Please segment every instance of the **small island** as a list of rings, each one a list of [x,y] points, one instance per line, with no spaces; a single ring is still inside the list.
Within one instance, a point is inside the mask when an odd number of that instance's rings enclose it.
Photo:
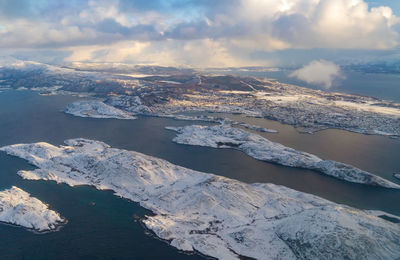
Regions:
[[[62,224],[66,223],[66,219],[60,216],[60,214],[48,208],[50,207],[38,199],[33,197],[28,193],[17,187],[13,186],[12,188],[4,190],[0,192],[0,221],[4,223],[25,227],[25,228],[39,232],[54,231],[58,229]]]

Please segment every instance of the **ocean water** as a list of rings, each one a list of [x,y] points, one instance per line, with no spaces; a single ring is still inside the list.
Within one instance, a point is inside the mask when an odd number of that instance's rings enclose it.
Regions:
[[[250,183],[259,182],[272,182],[317,195],[333,201],[365,209],[378,209],[400,215],[400,191],[347,183],[312,171],[291,168],[258,161],[237,150],[227,149],[216,149],[175,144],[171,140],[175,136],[175,132],[164,130],[165,126],[181,126],[195,123],[188,121],[177,121],[171,119],[144,117],[134,120],[95,119],[74,117],[60,112],[66,104],[79,98],[68,96],[53,96],[45,97],[29,91],[5,91],[0,94],[0,146],[12,144],[43,141],[55,144],[62,144],[65,139],[81,137],[104,141],[114,147],[136,151],[168,160],[175,164],[201,171],[213,173]],[[0,224],[0,259],[71,259],[172,259],[203,258],[198,255],[187,255],[181,253],[163,241],[159,240],[147,232],[140,223],[134,221],[133,215],[143,216],[151,213],[132,202],[118,198],[107,191],[98,191],[91,187],[73,187],[52,182],[23,180],[15,173],[21,169],[29,169],[33,167],[24,161],[0,152],[0,189],[8,188],[14,185],[20,187],[51,206],[69,221],[60,231],[43,234],[36,234],[19,227]],[[270,139],[291,147],[313,153],[323,158],[336,160],[348,163],[382,176],[400,184],[391,174],[400,171],[400,140],[377,136],[369,136],[337,130],[325,130],[312,135],[298,133],[293,127],[272,121],[235,115],[225,115],[237,120],[278,130],[277,134],[261,134]]]

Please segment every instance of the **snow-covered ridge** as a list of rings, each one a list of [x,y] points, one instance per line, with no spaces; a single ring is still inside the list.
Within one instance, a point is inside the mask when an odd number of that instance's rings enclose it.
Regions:
[[[26,70],[24,71],[37,69],[46,70],[47,73],[55,73],[72,74],[73,70],[64,67],[64,68],[59,66],[38,62],[31,60],[23,60],[19,59],[9,56],[0,56],[0,69],[2,68],[6,68],[20,70]]]
[[[60,216],[56,211],[50,210],[48,206],[36,198],[30,196],[30,194],[17,187],[13,186],[12,188],[0,191],[0,221],[6,223],[21,226],[41,232],[55,230],[62,224],[65,223],[66,220]]]
[[[256,134],[251,133],[241,129],[231,127],[227,125],[208,126],[193,125],[181,127],[167,127],[167,129],[178,132],[178,135],[172,141],[182,144],[195,145],[217,148],[234,148],[242,151],[256,159],[292,167],[304,168],[318,171],[324,174],[332,176],[350,182],[400,189],[400,185],[398,185],[382,178],[347,164],[329,160],[324,160],[314,155],[287,147],[278,143],[272,142],[265,138]]]
[[[273,184],[247,184],[227,178],[195,171],[175,165],[163,160],[135,152],[111,148],[105,143],[83,139],[72,139],[65,142],[66,146],[57,147],[47,143],[20,144],[3,147],[0,150],[27,160],[39,168],[32,171],[20,171],[19,174],[26,179],[41,179],[67,183],[71,185],[92,185],[99,189],[111,189],[119,196],[138,202],[144,207],[153,211],[155,215],[143,220],[144,224],[158,236],[180,250],[189,251],[196,250],[206,255],[222,259],[238,259],[239,255],[261,259],[392,259],[400,255],[400,225],[377,217],[378,213],[364,211],[333,203],[318,197]]]
[[[9,56],[0,56],[0,68],[5,67],[22,67],[26,65],[28,63]]]
[[[127,112],[106,104],[99,100],[85,100],[83,101],[76,101],[67,105],[64,111],[66,113],[81,117],[102,118],[130,119],[137,119],[132,113]]]

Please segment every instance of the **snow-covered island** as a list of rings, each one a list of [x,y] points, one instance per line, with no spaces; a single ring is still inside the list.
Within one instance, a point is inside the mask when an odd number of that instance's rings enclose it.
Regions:
[[[259,160],[276,163],[286,166],[304,168],[314,170],[346,181],[390,188],[400,189],[400,185],[396,184],[365,171],[359,169],[350,165],[330,160],[324,160],[314,155],[287,147],[281,144],[273,142],[259,135],[227,125],[206,126],[196,125],[192,125],[181,127],[167,127],[166,129],[175,131],[179,134],[172,141],[181,144],[196,145],[217,148],[232,148],[240,150],[252,157]]]
[[[19,174],[26,179],[36,180],[40,179],[66,183],[70,185],[91,185],[99,189],[113,190],[117,196],[135,201],[155,214],[143,220],[144,224],[159,237],[169,242],[173,246],[184,251],[196,251],[221,259],[237,259],[241,256],[264,259],[394,259],[400,255],[400,224],[378,217],[386,213],[374,211],[365,211],[334,203],[318,197],[273,184],[247,184],[227,178],[192,170],[175,165],[163,160],[135,152],[112,148],[103,142],[81,139],[66,140],[65,145],[59,147],[46,143],[20,144],[2,147],[1,150],[26,160],[39,168],[31,171],[20,171]]]
[[[38,199],[30,196],[30,194],[17,187],[13,186],[12,188],[0,191],[0,221],[6,223],[20,226],[40,232],[51,231],[56,230],[61,225],[67,221],[60,216],[61,215],[53,210],[50,210],[48,206]]]
[[[85,100],[83,101],[76,101],[67,105],[64,111],[65,113],[80,117],[103,118],[128,119],[136,119],[136,117],[132,115],[133,114],[113,107],[104,103],[100,100]]]
[[[392,175],[394,176],[394,177],[400,180],[400,173],[396,173]]]

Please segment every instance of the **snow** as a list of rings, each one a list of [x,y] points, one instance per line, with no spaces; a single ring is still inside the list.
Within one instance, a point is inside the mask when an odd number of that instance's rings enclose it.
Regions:
[[[282,104],[299,101],[302,100],[309,100],[313,98],[313,96],[304,94],[284,95],[272,95],[266,92],[260,91],[253,93],[256,99],[260,99],[267,100]]]
[[[217,112],[242,114],[253,117],[262,117],[295,126],[299,131],[310,133],[330,128],[339,129],[365,134],[381,135],[395,137],[400,137],[400,104],[379,99],[361,96],[308,89],[271,80],[259,79],[252,77],[230,76],[226,79],[214,75],[202,75],[192,70],[117,64],[71,64],[68,68],[29,61],[22,61],[9,57],[0,57],[0,69],[4,72],[1,78],[0,83],[3,87],[22,90],[26,88],[42,92],[41,95],[69,94],[89,97],[95,95],[105,99],[103,103],[120,110],[115,110],[100,103],[91,108],[92,103],[87,104],[83,111],[73,110],[76,115],[88,117],[130,119],[136,114],[156,115],[165,114],[175,114],[189,112]],[[129,73],[159,75],[155,77],[135,78],[121,76]],[[135,103],[135,99],[141,97],[142,104]],[[110,95],[115,99],[108,102]],[[100,110],[108,111],[103,115]],[[5,68],[11,68],[12,74]],[[20,76],[25,80],[16,80]],[[63,86],[58,89],[52,89],[57,86]]]
[[[309,133],[330,128],[341,129],[358,133],[391,136],[400,136],[399,129],[400,105],[394,103],[365,97],[317,91],[278,83],[274,83],[279,89],[260,91],[225,90],[210,92],[205,91],[182,94],[177,98],[170,93],[160,94],[167,102],[144,103],[139,96],[120,95],[109,97],[104,103],[127,113],[142,114],[153,116],[175,115],[188,112],[213,112],[241,114],[253,117],[262,117],[298,127],[299,131]],[[255,131],[264,131],[260,129]]]
[[[102,118],[130,119],[137,119],[132,113],[121,110],[112,106],[106,104],[99,100],[82,100],[80,101],[76,101],[67,105],[64,111],[66,113],[81,117]]]
[[[12,57],[10,56],[0,56],[0,68],[7,67],[22,67],[26,65],[26,62],[23,61]]]
[[[177,113],[184,111],[201,111],[235,113],[240,113],[250,116],[263,117],[299,127],[300,131],[310,133],[329,128],[341,129],[358,133],[391,136],[399,136],[399,122],[400,108],[399,104],[377,99],[359,96],[313,90],[276,82],[273,82],[262,91],[248,91],[226,90],[209,92],[205,91],[200,91],[182,95],[179,99],[170,99],[168,103],[162,106],[154,105],[150,108],[154,111],[166,111]]]
[[[232,94],[247,95],[253,94],[253,92],[251,91],[235,90],[220,90],[219,93],[228,94]]]
[[[158,82],[162,83],[173,84],[179,85],[183,83],[179,82],[166,80],[163,80]]]
[[[143,104],[139,96],[112,96],[107,98],[104,102],[106,104],[123,110],[128,112],[129,113],[136,113],[134,114],[140,113],[144,113],[146,114],[150,112],[149,108]]]
[[[256,134],[251,133],[244,130],[225,125],[209,126],[192,125],[181,127],[167,127],[167,129],[178,132],[178,135],[172,141],[182,144],[195,145],[217,148],[232,148],[239,149],[255,159],[280,164],[286,166],[304,168],[318,171],[324,174],[332,176],[350,182],[400,189],[400,185],[398,185],[382,178],[347,164],[329,160],[324,160],[314,155],[287,147],[278,143],[272,142],[265,138]]]
[[[237,125],[243,126],[245,128],[256,131],[260,132],[271,133],[278,133],[278,131],[273,129],[268,129],[260,126],[245,124],[247,123],[240,123]]]
[[[377,130],[373,130],[372,133],[379,135],[386,136],[390,136],[393,134],[386,132]]]
[[[374,113],[390,115],[391,116],[399,118],[400,116],[400,109],[391,107],[385,107],[377,105],[372,102],[360,103],[351,102],[347,101],[334,101],[334,105],[345,108],[349,109],[353,109],[361,111],[366,111]]]
[[[103,118],[130,119],[135,115],[140,114],[157,117],[170,118],[177,120],[194,121],[200,121],[216,123],[238,125],[255,131],[271,133],[277,133],[277,130],[269,129],[262,127],[248,124],[235,121],[228,118],[215,117],[204,115],[190,116],[192,115],[168,114],[163,113],[153,114],[149,108],[142,103],[141,99],[137,96],[112,96],[107,98],[104,102],[99,100],[85,100],[77,101],[67,105],[65,112],[73,115],[82,117]]]
[[[265,92],[260,91],[252,94],[258,99],[262,99],[276,102],[282,104],[292,103],[301,101],[302,102],[313,102],[311,103],[327,106],[333,106],[344,109],[348,110],[352,110],[368,112],[381,114],[392,115],[390,116],[400,117],[400,109],[391,107],[380,106],[376,104],[378,102],[369,101],[359,102],[339,100],[331,101],[321,97],[317,97],[309,94],[303,94],[297,93],[285,95],[272,95]]]
[[[42,69],[46,70],[48,72],[52,73],[56,72],[66,74],[66,73],[70,74],[74,71],[73,70],[56,66],[38,62],[34,61],[16,59],[16,58],[9,56],[0,56],[0,68],[10,68],[20,70]]]
[[[396,173],[395,175],[394,173],[394,177],[400,180],[400,173]]]
[[[181,167],[160,159],[135,152],[112,148],[105,143],[84,139],[66,140],[66,145],[59,147],[44,143],[20,144],[2,147],[0,150],[27,160],[39,168],[35,170],[19,172],[24,178],[53,180],[71,185],[91,185],[99,189],[113,190],[116,195],[136,202],[155,213],[143,220],[144,224],[158,236],[180,250],[189,251],[196,250],[206,255],[222,259],[237,259],[241,256],[263,259],[394,259],[400,255],[400,225],[378,217],[371,211],[358,210],[350,207],[333,203],[318,197],[273,184],[247,184],[234,180]],[[316,159],[310,155],[309,161]]]
[[[21,226],[41,232],[55,230],[62,224],[65,223],[66,220],[60,216],[56,211],[50,210],[48,206],[36,198],[30,196],[30,194],[17,187],[13,186],[12,188],[0,191],[0,221],[6,223]]]

